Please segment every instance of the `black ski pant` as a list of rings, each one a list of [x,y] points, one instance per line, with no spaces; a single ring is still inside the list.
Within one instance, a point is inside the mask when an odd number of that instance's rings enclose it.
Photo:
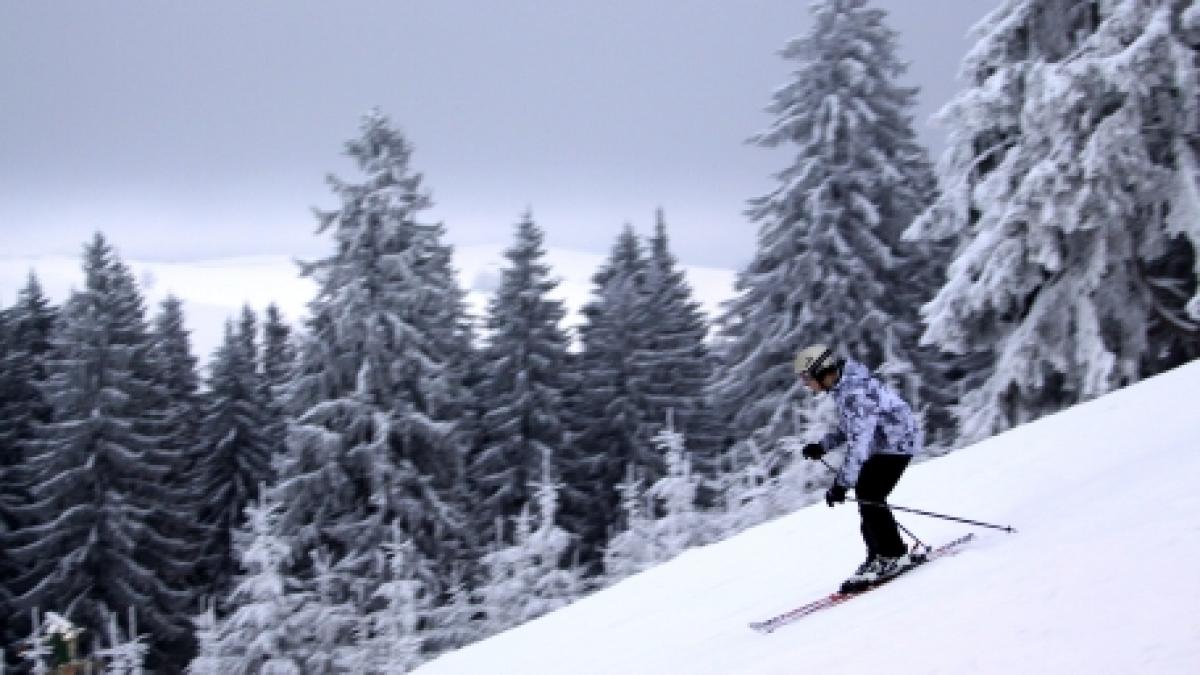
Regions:
[[[884,503],[912,459],[908,455],[878,454],[867,458],[861,469],[855,491],[861,518],[861,531],[867,550],[868,558],[872,559],[877,556],[895,557],[905,554],[907,548],[900,536],[897,524],[889,508],[861,503],[865,501]]]

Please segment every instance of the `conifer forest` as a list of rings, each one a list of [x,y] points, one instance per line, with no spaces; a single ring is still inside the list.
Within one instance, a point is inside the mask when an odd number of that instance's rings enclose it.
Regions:
[[[341,152],[353,169],[327,181],[335,206],[314,216],[328,252],[296,266],[317,288],[303,317],[249,309],[229,318],[215,353],[194,354],[178,298],[150,307],[117,242],[100,232],[80,245],[81,282],[62,303],[50,300],[34,269],[11,303],[0,308],[0,647],[12,672],[42,672],[49,623],[60,618],[84,630],[72,649],[112,672],[213,673],[396,673],[554,610],[700,544],[711,543],[817,500],[830,480],[827,469],[795,450],[829,429],[829,402],[808,393],[792,369],[798,349],[823,342],[878,373],[921,414],[927,459],[1178,366],[1200,356],[1200,68],[1200,5],[1190,0],[1003,0],[976,28],[961,70],[962,88],[937,115],[948,140],[941,158],[931,158],[914,131],[914,100],[888,16],[867,0],[818,0],[808,30],[781,47],[792,75],[764,101],[769,120],[750,142],[789,157],[747,202],[745,229],[756,249],[717,316],[703,312],[672,245],[671,213],[653,213],[648,235],[623,227],[597,270],[578,326],[569,327],[535,208],[512,215],[502,274],[482,316],[468,310],[445,225],[426,215],[437,190],[421,174],[420,153],[384,110],[368,110]]]

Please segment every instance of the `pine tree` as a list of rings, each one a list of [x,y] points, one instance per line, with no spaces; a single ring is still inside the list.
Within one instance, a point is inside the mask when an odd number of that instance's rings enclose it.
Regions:
[[[648,495],[655,502],[658,516],[655,521],[655,535],[662,561],[666,561],[687,549],[710,540],[711,533],[707,531],[697,504],[699,482],[692,469],[691,453],[687,449],[685,436],[675,429],[673,418],[668,418],[668,423],[653,439],[658,450],[664,454],[667,473],[649,488]]]
[[[104,673],[114,675],[141,675],[145,672],[144,668],[148,649],[146,642],[146,635],[137,633],[136,612],[131,608],[128,614],[128,632],[123,632],[120,627],[117,616],[111,612],[108,616],[107,627],[107,647],[96,651],[96,655],[105,665]]]
[[[266,497],[246,508],[246,526],[239,531],[239,557],[243,571],[236,580],[229,600],[233,610],[218,622],[211,635],[206,636],[203,661],[194,662],[189,670],[195,673],[206,672],[216,661],[228,669],[222,672],[297,675],[306,672],[299,657],[310,634],[295,620],[306,599],[302,588],[284,571],[293,550],[280,534],[280,506]]]
[[[495,537],[491,524],[515,516],[532,497],[530,487],[545,457],[557,458],[564,444],[565,414],[564,394],[568,339],[561,325],[566,312],[562,301],[548,297],[558,285],[544,261],[543,233],[527,212],[518,224],[515,244],[505,253],[510,265],[503,272],[501,284],[489,302],[480,379],[476,392],[481,412],[480,448],[472,458],[470,468],[473,490],[479,501],[476,520],[490,537]]]
[[[357,582],[353,574],[346,574],[326,550],[312,551],[312,591],[302,595],[304,602],[296,612],[295,625],[302,628],[308,635],[301,648],[295,651],[297,659],[303,666],[303,672],[352,672],[344,665],[358,651],[355,632],[358,627],[360,613],[354,604]]]
[[[631,465],[647,480],[656,480],[664,471],[662,459],[645,440],[649,427],[643,413],[648,404],[644,380],[639,377],[632,358],[646,343],[646,285],[647,263],[642,244],[628,225],[619,236],[607,261],[593,276],[593,297],[582,310],[584,322],[579,331],[582,350],[576,363],[577,381],[572,383],[571,409],[572,441],[562,463],[564,475],[563,522],[569,530],[581,536],[582,560],[590,564],[597,562],[612,523],[617,520],[618,496],[615,489]]]
[[[205,552],[205,581],[212,593],[223,594],[237,569],[233,548],[233,533],[242,523],[246,507],[259,497],[260,488],[272,480],[272,452],[274,440],[267,435],[270,427],[261,381],[256,372],[253,321],[247,322],[244,314],[240,331],[227,321],[223,341],[212,358],[195,447],[199,460],[196,471],[201,490],[200,519],[209,529]],[[247,327],[252,331],[248,337],[245,333]]]
[[[572,602],[581,595],[582,583],[578,570],[565,564],[571,543],[569,534],[556,524],[559,486],[550,479],[549,459],[543,465],[543,478],[536,488],[536,511],[530,503],[513,519],[514,532],[511,545],[499,544],[495,550],[483,556],[482,562],[488,572],[479,590],[485,621],[484,634],[494,634],[538,617]]]
[[[654,234],[650,239],[646,273],[646,298],[644,302],[645,340],[632,355],[632,377],[639,381],[635,388],[645,393],[646,405],[641,414],[647,422],[640,442],[654,444],[659,433],[664,430],[663,420],[673,419],[674,429],[689,437],[696,466],[703,474],[712,476],[717,465],[722,442],[720,425],[709,406],[706,388],[713,376],[715,362],[707,343],[708,329],[707,320],[669,246],[666,222],[663,212],[658,210]]]
[[[809,398],[791,369],[795,353],[806,344],[821,342],[888,375],[916,406],[920,375],[913,361],[919,330],[915,303],[895,288],[913,284],[908,276],[915,265],[930,264],[926,250],[902,242],[903,231],[928,203],[934,186],[930,166],[915,138],[910,119],[916,91],[895,83],[905,66],[896,57],[896,35],[885,23],[886,14],[862,0],[823,0],[813,5],[813,24],[809,33],[788,43],[782,56],[796,64],[792,80],[776,91],[769,110],[777,119],[754,140],[762,146],[794,148],[795,161],[777,175],[779,186],[751,204],[750,214],[760,227],[754,260],[737,277],[735,298],[727,304],[720,322],[722,367],[711,389],[714,401],[729,421],[731,437],[771,453],[781,438],[797,434],[795,408],[802,426],[810,416]]]
[[[262,333],[263,343],[261,365],[261,371],[267,391],[267,406],[269,415],[266,434],[275,450],[283,450],[286,430],[286,418],[284,406],[285,391],[295,365],[296,351],[292,339],[292,329],[285,321],[277,305],[273,303],[267,307]]]
[[[169,295],[161,304],[159,313],[154,317],[149,354],[152,383],[157,401],[152,408],[161,464],[171,468],[164,482],[182,499],[163,509],[167,513],[160,525],[174,539],[196,542],[202,541],[208,530],[202,524],[201,506],[203,481],[198,469],[196,447],[200,423],[201,403],[196,357],[192,353],[181,300]],[[197,566],[187,565],[182,568],[186,575],[173,581],[181,587],[189,587],[196,583]]]
[[[197,358],[192,354],[189,335],[185,325],[182,302],[174,296],[168,296],[162,303],[154,320],[150,358],[160,396],[165,399],[167,410],[162,424],[168,445],[175,448],[188,448],[194,439],[197,422],[199,379],[197,371]]]
[[[617,521],[619,529],[606,541],[603,555],[604,585],[611,585],[620,580],[646,570],[661,561],[654,536],[654,518],[648,505],[642,482],[634,467],[630,467],[624,480],[615,487],[619,497],[620,516]]]
[[[12,534],[22,526],[15,510],[30,500],[29,476],[25,470],[30,444],[37,426],[49,421],[51,409],[37,385],[45,376],[45,361],[50,349],[50,339],[58,312],[44,295],[37,277],[31,273],[26,284],[19,292],[15,305],[0,312],[0,581],[0,615],[7,619],[0,621],[0,644],[13,644],[15,636],[28,633],[30,628],[24,621],[28,613],[19,611],[11,601],[17,590],[15,581],[20,575],[20,567],[9,551]]]
[[[430,628],[425,631],[425,643],[430,653],[439,653],[461,648],[483,638],[481,622],[477,609],[478,605],[471,582],[462,568],[456,568],[442,582],[437,604],[430,609]]]
[[[712,520],[697,508],[699,481],[692,471],[692,463],[684,435],[675,430],[673,419],[668,417],[667,423],[653,438],[654,445],[664,456],[667,471],[643,493],[639,482],[632,470],[618,489],[624,521],[624,529],[611,538],[605,550],[605,576],[607,585],[669,560],[688,548],[716,539],[718,532],[712,528]]]
[[[1135,381],[1140,377],[1200,354],[1200,296],[1196,296],[1196,244],[1200,239],[1200,195],[1196,165],[1198,79],[1195,58],[1200,26],[1191,3],[1162,0],[1082,1],[1008,0],[975,28],[978,43],[966,57],[961,71],[970,84],[939,113],[950,136],[940,167],[944,194],[912,229],[918,237],[957,235],[963,238],[945,285],[923,311],[929,326],[923,340],[949,351],[974,356],[981,369],[958,410],[964,441],[971,441]]]
[[[429,575],[413,542],[400,531],[399,527],[393,526],[392,539],[384,544],[386,573],[374,596],[379,607],[363,615],[360,638],[355,649],[347,651],[339,664],[343,672],[359,672],[389,674],[409,672],[424,660],[424,632],[422,628],[429,620],[433,610],[427,582],[423,578]]]
[[[221,655],[219,625],[216,616],[215,608],[210,604],[203,613],[197,616],[194,620],[197,645],[197,656],[189,663],[186,671],[187,675],[227,675],[232,664],[227,663],[227,659]]]
[[[715,517],[717,524],[714,528],[723,536],[729,536],[778,516],[775,500],[779,483],[771,476],[778,471],[780,460],[775,451],[765,452],[751,439],[733,446],[726,458],[726,465],[718,480],[719,492],[722,496],[723,503]],[[803,462],[792,462],[792,466],[804,466]]]
[[[421,215],[432,203],[421,186],[422,178],[410,168],[411,146],[377,111],[364,117],[361,136],[347,143],[347,153],[364,175],[360,184],[329,178],[341,208],[320,214],[322,232],[332,233],[336,249],[327,257],[304,265],[304,273],[316,281],[318,289],[286,398],[289,421],[287,446],[278,461],[279,479],[270,492],[283,506],[281,526],[298,550],[295,572],[305,579],[311,572],[307,551],[324,548],[337,558],[348,576],[359,575],[364,599],[370,597],[379,579],[370,576],[375,553],[398,522],[423,554],[447,571],[463,555],[470,532],[463,514],[464,439],[458,422],[471,401],[463,381],[471,348],[463,291],[459,288],[442,226],[421,223]]]
[[[172,536],[176,524],[170,508],[186,500],[167,482],[172,470],[155,429],[161,414],[150,368],[150,342],[141,298],[130,272],[100,234],[84,249],[84,289],[74,292],[63,307],[41,389],[52,408],[52,421],[40,427],[29,458],[32,481],[32,502],[20,510],[29,525],[16,534],[17,543],[9,549],[28,571],[18,580],[20,608],[69,609],[73,620],[95,635],[104,633],[107,614],[135,608],[152,635],[152,662],[168,668],[190,649],[187,616],[190,598],[177,583],[187,577],[195,556],[191,543]]]

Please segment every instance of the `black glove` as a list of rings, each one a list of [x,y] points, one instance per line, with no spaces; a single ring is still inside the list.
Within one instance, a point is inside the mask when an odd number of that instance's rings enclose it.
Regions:
[[[824,447],[819,443],[808,443],[802,450],[803,457],[810,460],[820,460],[826,453]]]
[[[845,502],[846,496],[847,488],[835,482],[826,493],[825,500],[828,506],[832,507],[837,503]]]

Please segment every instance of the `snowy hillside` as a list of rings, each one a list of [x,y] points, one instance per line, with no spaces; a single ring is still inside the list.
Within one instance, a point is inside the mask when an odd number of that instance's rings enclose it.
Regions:
[[[1200,578],[1194,567],[1200,556],[1200,417],[1195,400],[1200,387],[1200,363],[1193,364],[911,469],[893,495],[892,503],[1016,526],[1018,535],[979,529],[979,539],[959,556],[937,561],[881,589],[763,636],[748,629],[747,622],[777,614],[830,592],[862,557],[854,508],[815,505],[716,545],[695,550],[550,615],[424,665],[420,675],[513,674],[820,673],[1200,673]],[[900,521],[933,544],[969,530],[965,525],[901,514]]]
[[[134,272],[152,314],[168,293],[183,299],[187,325],[192,334],[193,352],[205,362],[221,341],[225,319],[236,318],[245,303],[260,312],[272,301],[279,306],[287,320],[295,322],[304,315],[316,287],[309,279],[299,277],[297,264],[287,256],[275,255],[178,262],[125,261]],[[0,258],[0,307],[11,305],[31,270],[35,271],[47,295],[58,303],[65,299],[71,290],[83,283],[80,257],[58,255],[21,258]],[[473,313],[482,317],[489,295],[499,281],[499,271],[508,263],[504,257],[505,245],[463,247],[456,250],[454,260]],[[569,325],[578,323],[577,312],[590,297],[592,275],[606,259],[607,255],[549,248],[545,261],[561,281],[556,297],[565,301],[570,312]],[[732,296],[735,273],[731,270],[683,266],[696,298],[711,317],[715,314],[720,303]]]

